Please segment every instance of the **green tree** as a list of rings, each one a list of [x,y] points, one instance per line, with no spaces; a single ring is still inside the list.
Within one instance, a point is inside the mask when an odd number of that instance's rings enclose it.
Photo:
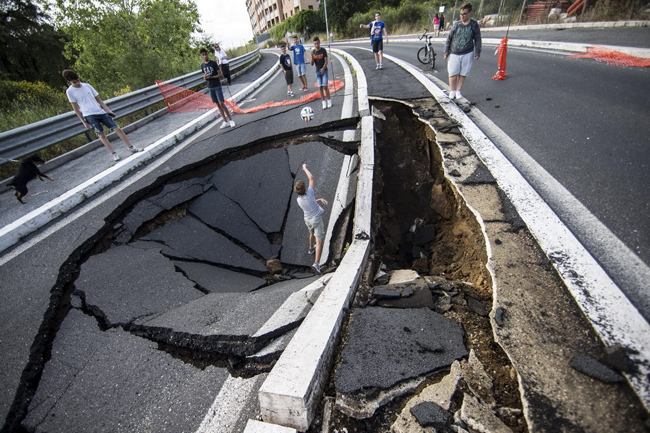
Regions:
[[[361,0],[327,0],[328,18],[330,25],[337,30],[342,30],[346,25],[349,18],[356,13],[361,12],[366,12],[368,8],[368,4],[367,1]]]
[[[103,91],[114,93],[125,87],[140,88],[153,84],[155,79],[162,80],[171,78],[198,68],[200,61],[196,52],[196,44],[191,34],[199,29],[198,12],[194,2],[185,0],[57,0],[60,13],[57,17],[57,22],[72,38],[66,46],[66,55],[75,61],[74,68],[84,80],[92,83]]]
[[[68,62],[63,55],[64,43],[67,39],[66,35],[52,26],[46,13],[32,0],[0,0],[0,79],[7,80],[36,82],[41,81],[53,86],[61,86],[60,70],[65,68]]]

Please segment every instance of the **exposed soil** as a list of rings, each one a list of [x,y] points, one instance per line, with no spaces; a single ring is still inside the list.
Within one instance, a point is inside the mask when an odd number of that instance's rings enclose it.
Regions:
[[[516,410],[500,419],[515,432],[528,431],[521,410],[522,406],[515,371],[501,347],[494,341],[490,319],[486,317],[492,306],[492,286],[490,274],[486,268],[487,258],[485,240],[480,226],[454,186],[445,176],[441,151],[434,130],[415,115],[410,107],[396,102],[376,101],[372,103],[387,119],[375,122],[377,132],[375,184],[375,211],[373,220],[375,248],[363,281],[354,300],[353,308],[361,308],[374,302],[371,296],[374,277],[381,263],[387,272],[399,269],[414,269],[428,282],[435,298],[451,295],[452,301],[447,312],[437,311],[461,324],[465,330],[467,350],[473,349],[493,382],[493,397],[496,407],[512,408]],[[399,398],[377,410],[371,418],[359,420],[347,416],[335,409],[331,409],[328,432],[388,432],[410,396]],[[411,230],[415,225],[435,227],[435,239],[424,246],[426,257],[418,256],[417,241]],[[416,102],[418,113],[426,112],[442,124],[448,121],[433,100],[420,100]],[[440,381],[449,371],[439,371],[431,375],[417,390],[416,394],[430,384]],[[450,414],[459,409],[466,386],[463,381],[455,395]],[[479,301],[485,311],[480,315],[467,305],[470,298]],[[331,398],[335,398],[336,391],[332,381],[325,393]],[[309,432],[323,431],[322,419]],[[345,344],[346,335],[344,330],[341,345]]]

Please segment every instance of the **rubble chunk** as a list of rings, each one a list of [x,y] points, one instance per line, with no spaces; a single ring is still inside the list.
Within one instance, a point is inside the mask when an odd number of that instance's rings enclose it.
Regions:
[[[571,360],[570,365],[576,370],[593,378],[606,383],[613,383],[624,382],[624,378],[622,376],[592,357],[587,355],[576,356]]]
[[[396,389],[401,393],[410,391],[424,379],[426,374],[451,365],[454,361],[468,355],[463,342],[464,332],[459,324],[426,308],[414,309],[389,309],[378,307],[369,307],[362,309],[355,309],[352,314],[352,320],[348,332],[348,342],[341,353],[341,362],[336,369],[334,381],[337,393],[337,407],[348,415],[359,418],[366,418],[373,414],[378,404],[386,404],[391,398],[384,398],[377,404],[377,395],[381,392]],[[422,349],[422,345],[437,349],[434,351]]]
[[[479,433],[512,433],[512,430],[503,423],[493,412],[490,408],[479,402],[479,400],[468,394],[464,394],[463,402],[460,411],[460,419],[469,427],[471,431]]]
[[[413,415],[421,426],[426,427],[433,427],[437,429],[441,429],[448,425],[452,419],[448,412],[433,402],[422,402],[411,408],[410,410]]]

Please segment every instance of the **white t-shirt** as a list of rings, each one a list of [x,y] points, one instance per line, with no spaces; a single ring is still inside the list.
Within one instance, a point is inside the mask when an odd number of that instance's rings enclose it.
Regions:
[[[81,83],[81,87],[78,88],[70,85],[66,91],[66,94],[70,102],[75,102],[78,104],[83,116],[106,114],[105,110],[100,105],[95,98],[99,94],[89,83]]]
[[[218,50],[220,51],[215,50],[214,52],[215,56],[218,60],[218,63],[221,64],[228,64],[228,62],[227,53],[223,50]]]
[[[320,215],[324,212],[323,208],[319,205],[315,198],[315,194],[313,188],[309,187],[304,195],[297,198],[297,202],[303,211],[305,219],[309,219]]]

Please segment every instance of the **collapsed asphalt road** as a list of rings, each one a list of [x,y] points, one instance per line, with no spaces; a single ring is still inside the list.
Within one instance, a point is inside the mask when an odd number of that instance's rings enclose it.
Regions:
[[[22,428],[37,431],[136,430],[145,425],[156,431],[203,431],[208,414],[219,413],[232,383],[245,384],[243,406],[249,406],[225,427],[212,423],[214,431],[242,431],[242,421],[258,416],[254,393],[279,347],[260,352],[274,337],[286,335],[300,320],[325,283],[308,281],[304,234],[292,229],[302,225],[286,187],[306,155],[329,154],[338,161],[351,150],[343,132],[324,133],[335,126],[356,125],[356,117],[337,121],[338,112],[328,112],[298,135],[286,131],[297,121],[296,110],[278,110],[270,115],[249,116],[255,132],[245,127],[193,141],[179,153],[127,181],[109,197],[93,200],[85,213],[2,266],[2,281],[12,281],[16,296],[33,296],[47,312],[19,385],[24,393],[15,395],[13,415]],[[454,414],[468,427],[485,406],[516,431],[568,431],[572,429],[615,431],[624,412],[631,432],[642,429],[642,409],[626,384],[603,385],[568,366],[570,360],[585,352],[603,360],[604,351],[554,272],[474,154],[432,100],[420,100],[425,91],[389,61],[386,71],[370,73],[370,94],[405,100],[436,130],[420,131],[406,109],[376,105],[391,121],[376,124],[383,149],[424,145],[426,172],[435,179],[428,191],[415,179],[390,178],[388,173],[413,163],[397,153],[382,153],[383,204],[375,240],[384,239],[354,306],[362,309],[369,301],[388,309],[393,288],[383,287],[383,300],[374,277],[383,260],[392,274],[401,267],[417,267],[426,285],[419,284],[415,301],[401,289],[393,308],[427,307],[430,325],[454,333],[454,355],[437,368],[416,369],[415,394],[438,381],[461,383],[462,394],[454,391],[446,399],[396,400],[367,419],[368,410],[354,413],[338,402],[340,415],[330,411],[335,430],[382,431],[393,423],[413,421],[406,412],[394,417],[404,406],[419,420],[437,412],[431,402]],[[414,335],[418,352],[430,357],[452,348],[401,325],[401,332]],[[317,179],[327,179],[329,192],[340,177],[329,170],[345,171],[353,185],[354,171],[319,157]],[[401,203],[411,190],[434,212],[419,224]],[[521,412],[515,394],[508,402],[481,392],[494,379],[498,391],[514,391],[499,384],[520,382]],[[434,241],[405,244],[399,240],[413,223],[419,230],[432,226]],[[275,308],[291,300],[304,307],[288,321],[279,322]],[[275,253],[282,259],[282,274],[294,278],[284,283],[266,266]],[[485,351],[499,345],[507,352],[500,355],[498,376]],[[343,379],[338,386],[333,376],[332,396],[360,389]],[[442,259],[435,265],[415,261],[426,257],[428,249]],[[351,336],[365,314],[352,312]],[[365,319],[384,321],[372,305]],[[344,250],[347,223],[340,227],[340,251]],[[257,313],[243,322],[241,304]],[[464,204],[465,200],[479,214],[486,231]],[[363,64],[371,60],[371,53],[354,53]],[[445,426],[462,426],[461,422],[442,416]],[[482,246],[486,235],[493,255],[487,257]],[[19,361],[24,352],[15,351],[6,360]],[[372,343],[355,342],[361,347],[372,347]],[[382,381],[389,387],[401,380]],[[259,200],[274,208],[256,206]],[[456,180],[448,183],[445,170]],[[17,350],[26,342],[12,342]],[[26,306],[14,304],[16,313]],[[271,193],[263,187],[276,184]],[[39,318],[37,308],[29,317]],[[325,136],[313,134],[318,127]],[[443,155],[434,155],[438,145]],[[466,248],[451,248],[457,242]],[[484,317],[492,307],[493,317]]]

